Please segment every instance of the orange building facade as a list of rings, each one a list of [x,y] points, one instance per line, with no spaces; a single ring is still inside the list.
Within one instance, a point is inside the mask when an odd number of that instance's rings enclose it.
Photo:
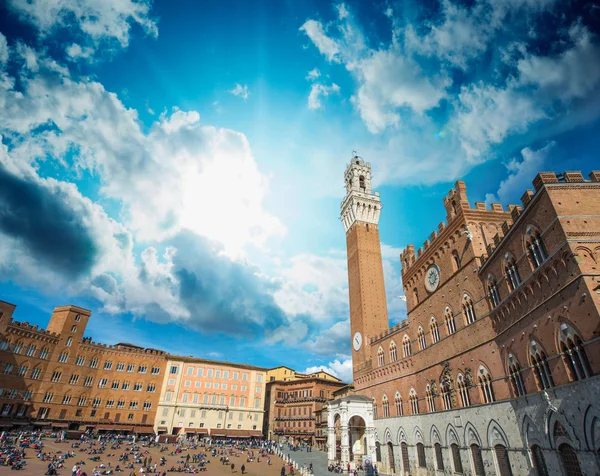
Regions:
[[[166,364],[166,353],[123,343],[111,346],[96,343],[83,336],[91,313],[87,310],[73,306],[56,307],[46,329],[11,320],[15,305],[0,302],[0,363],[2,372],[0,376],[0,426],[6,427],[30,425],[60,429],[83,430],[90,428],[151,434]]]
[[[592,172],[587,180],[578,172],[537,174],[533,189],[524,193],[521,206],[493,204],[489,210],[481,201],[471,207],[464,182],[457,182],[444,201],[447,217],[417,251],[409,244],[400,256],[409,319],[390,328],[381,305],[378,309],[369,299],[385,291],[380,269],[378,225],[379,197],[370,190],[370,165],[357,158],[346,169],[347,196],[341,207],[347,237],[354,378],[355,392],[372,400],[373,423],[361,423],[375,434],[377,461],[391,474],[433,474],[439,471],[479,474],[594,474],[600,470],[600,409],[597,405],[600,367],[600,271],[600,173]],[[342,447],[342,458],[350,459],[368,451],[348,435],[361,433],[344,420],[335,436]],[[338,425],[345,401],[341,398],[330,416]]]

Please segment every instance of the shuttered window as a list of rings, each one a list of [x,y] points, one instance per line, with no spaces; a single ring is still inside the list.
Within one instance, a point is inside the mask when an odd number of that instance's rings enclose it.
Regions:
[[[505,446],[499,444],[495,445],[494,449],[499,471],[500,476],[512,476],[512,471],[511,469],[507,450]]]
[[[532,445],[531,449],[533,461],[535,471],[538,476],[547,476],[549,475],[545,460],[543,453],[541,449],[538,445]]]
[[[462,460],[461,462],[460,450],[457,444],[456,445],[455,443],[451,445],[451,450],[454,467],[454,472],[457,473],[463,473]]]
[[[444,470],[444,466],[442,452],[441,446],[439,443],[435,443],[434,447],[435,451],[437,470],[442,471]]]
[[[560,458],[566,474],[570,476],[583,476],[578,460],[575,450],[568,444],[564,443],[560,445],[559,450]]]
[[[485,476],[485,472],[481,452],[480,447],[476,444],[471,444],[471,454],[474,468],[476,476]]]
[[[402,442],[400,446],[401,446],[402,464],[402,468],[405,473],[409,473],[410,467],[409,457],[408,452],[408,447],[406,443]]]
[[[417,449],[418,463],[420,467],[426,467],[426,462],[425,449],[423,444],[421,443],[417,443]]]

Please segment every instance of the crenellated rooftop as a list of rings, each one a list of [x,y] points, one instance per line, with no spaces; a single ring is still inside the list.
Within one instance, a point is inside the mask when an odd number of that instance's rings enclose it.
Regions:
[[[552,172],[542,172],[537,174],[533,181],[534,190],[529,189],[524,192],[521,198],[523,207],[512,205],[508,206],[512,219],[512,223],[504,222],[502,226],[502,233],[495,234],[493,242],[488,244],[486,251],[487,256],[482,257],[482,264],[480,272],[484,270],[491,257],[499,246],[500,247],[506,237],[517,222],[522,214],[535,199],[542,188],[547,185],[554,186],[562,186],[574,183],[600,183],[600,171],[592,171],[589,175],[589,180],[585,179],[581,171],[566,171],[559,174]]]
[[[399,323],[389,328],[377,335],[371,336],[370,340],[370,344],[373,344],[388,337],[389,336],[394,334],[402,330],[407,328],[409,324],[406,318]]]

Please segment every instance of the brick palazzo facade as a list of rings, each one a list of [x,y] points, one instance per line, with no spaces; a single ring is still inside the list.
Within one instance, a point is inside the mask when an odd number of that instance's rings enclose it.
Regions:
[[[75,430],[90,427],[134,431],[138,433],[151,433],[168,355],[156,349],[147,349],[124,343],[111,346],[96,343],[83,337],[91,312],[74,306],[56,307],[46,330],[11,319],[15,306],[0,301],[0,428],[30,424]]]
[[[363,405],[358,396],[339,399],[329,405],[330,420],[329,437],[339,449],[330,451],[330,458],[356,462],[373,448],[381,469],[390,474],[561,475],[600,474],[600,337],[600,172],[592,172],[588,181],[579,172],[539,173],[533,182],[534,188],[523,193],[522,206],[493,204],[489,210],[482,201],[471,207],[464,182],[459,181],[444,200],[448,220],[440,225],[417,251],[409,244],[401,255],[403,285],[407,300],[408,320],[390,328],[387,320],[378,226],[380,207],[379,194],[371,192],[370,165],[355,157],[345,172],[347,195],[342,205],[342,220],[346,229],[355,393],[372,401],[360,416],[348,410]]]
[[[320,417],[320,411],[336,390],[348,385],[335,377],[323,371],[319,371],[311,374],[298,373],[286,367],[279,367],[268,371],[269,382],[267,383],[266,398],[266,414],[264,432],[268,439],[280,442],[305,443],[322,447],[325,443],[324,439],[318,439],[317,428],[317,417]]]

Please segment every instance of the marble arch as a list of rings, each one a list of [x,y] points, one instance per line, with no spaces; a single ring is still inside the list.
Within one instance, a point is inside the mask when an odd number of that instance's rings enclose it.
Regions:
[[[362,455],[376,455],[376,432],[374,426],[373,402],[370,398],[359,395],[350,395],[328,402],[328,459],[330,463],[337,462],[336,447],[335,420],[336,416],[340,417],[341,445],[339,463],[344,467],[350,463],[352,467],[356,467],[357,463],[362,462]]]

